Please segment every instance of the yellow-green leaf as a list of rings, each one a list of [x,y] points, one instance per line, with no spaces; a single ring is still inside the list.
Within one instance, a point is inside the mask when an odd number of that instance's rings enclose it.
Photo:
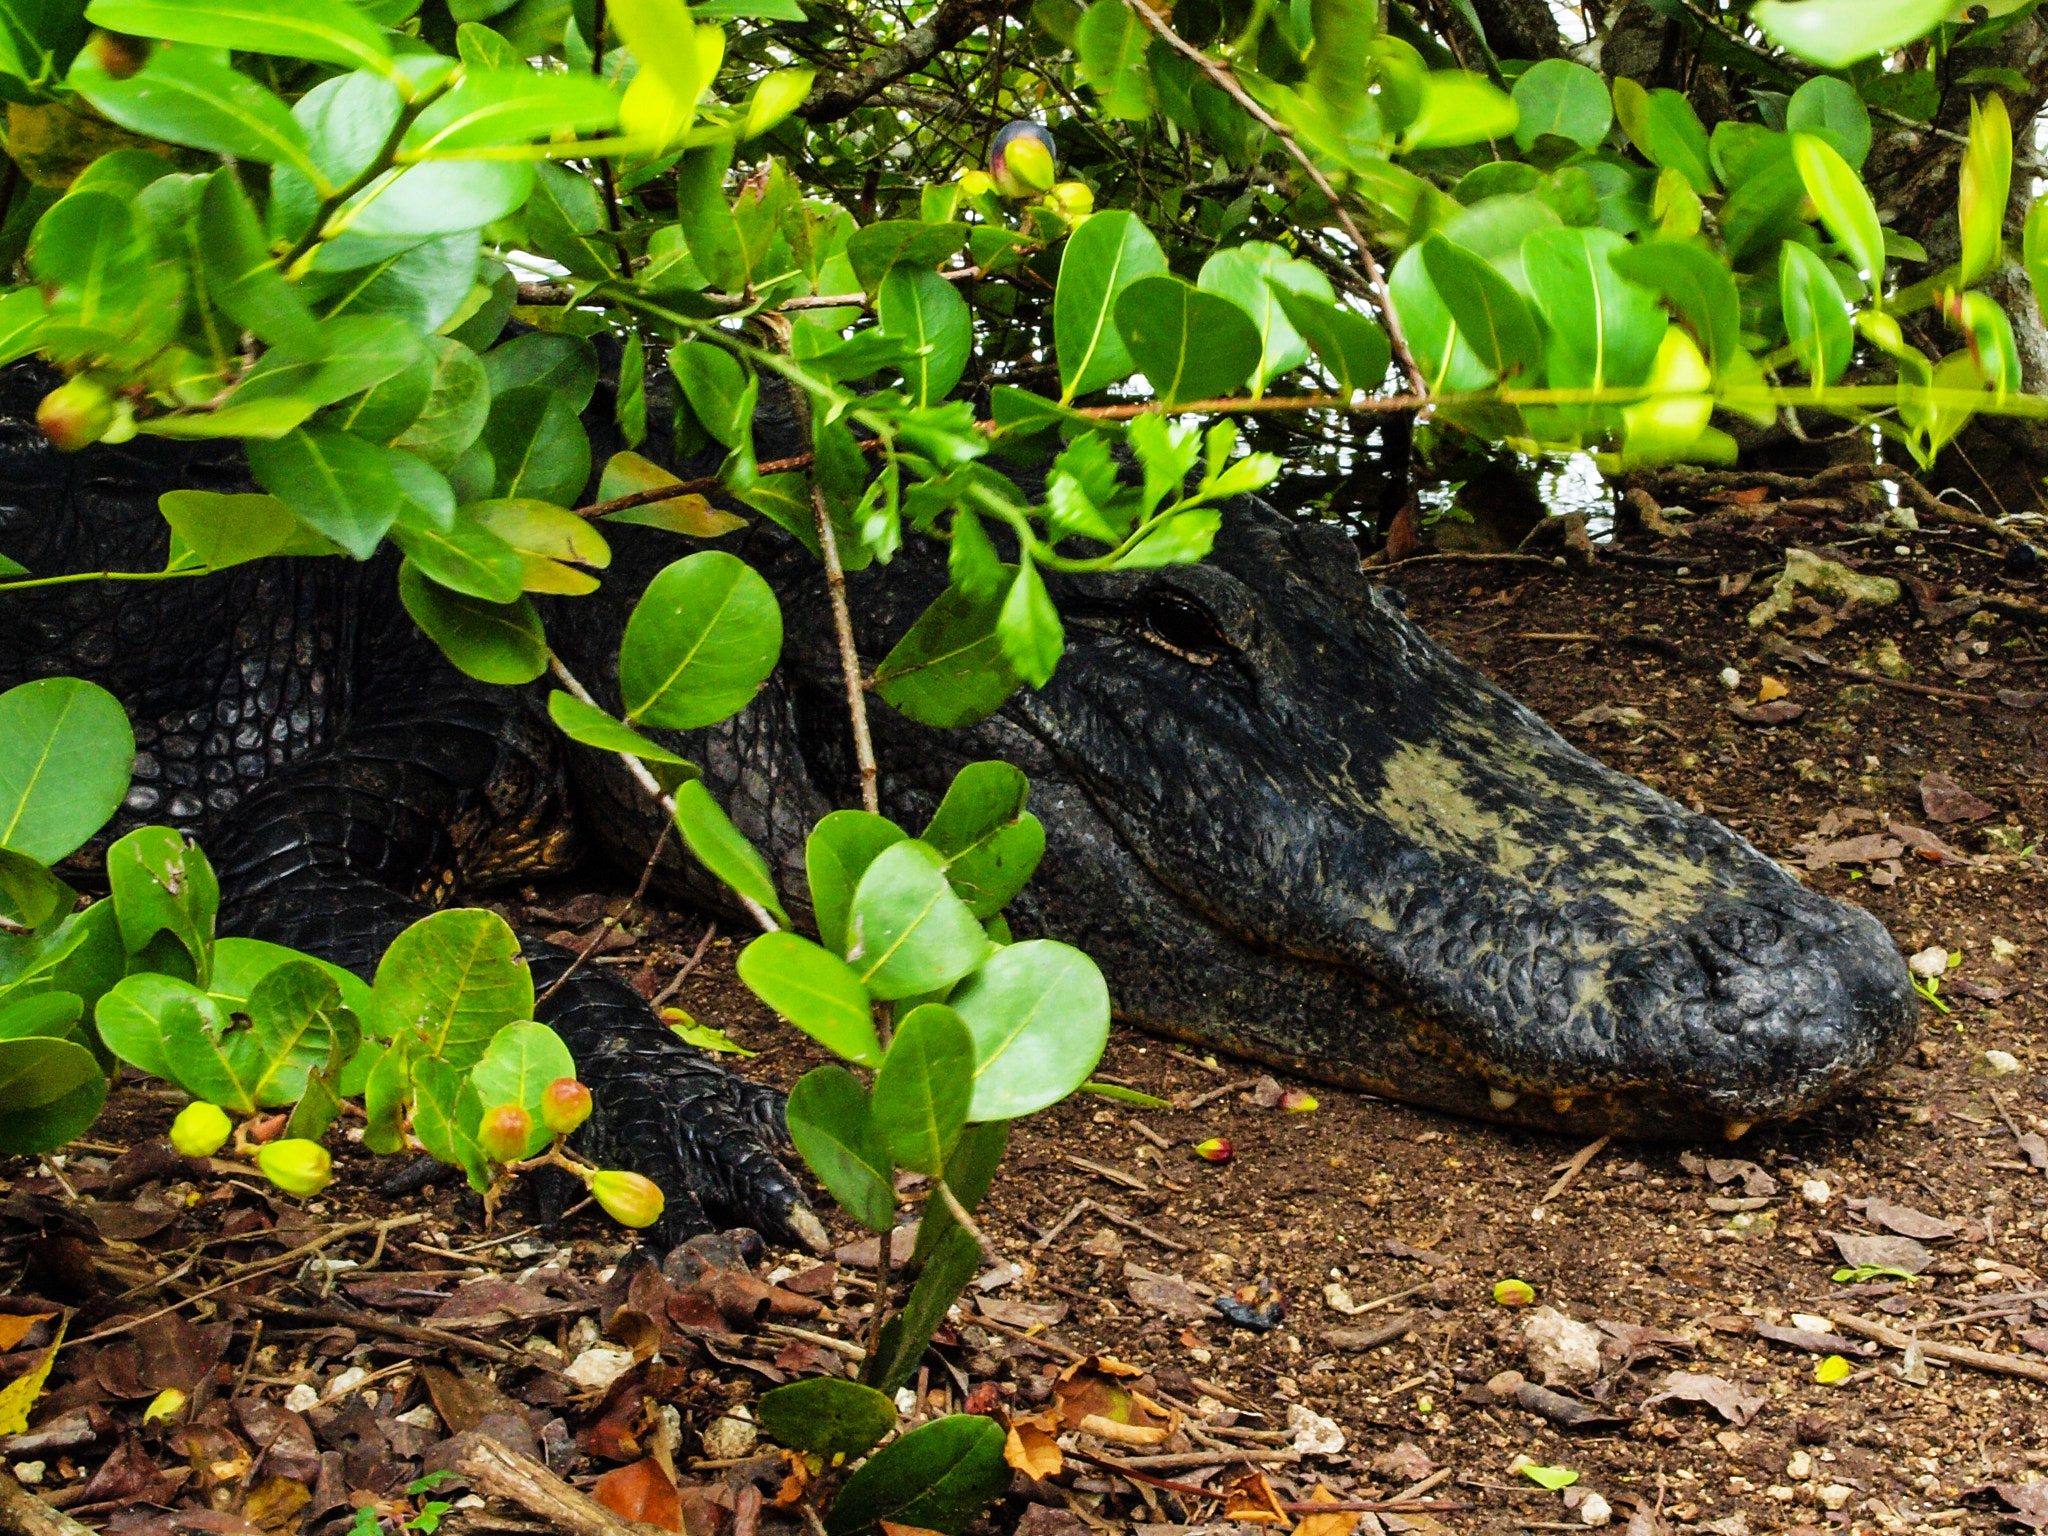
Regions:
[[[1958,212],[1962,248],[1958,285],[1968,287],[1990,272],[2000,259],[2002,227],[2009,199],[2012,163],[2012,139],[2009,115],[2001,97],[1994,93],[1972,102],[1970,136],[1961,167]]]
[[[1871,286],[1875,301],[1881,305],[1885,254],[1883,230],[1874,205],[1860,177],[1828,142],[1814,134],[1793,134],[1793,154],[1805,188],[1824,224]]]

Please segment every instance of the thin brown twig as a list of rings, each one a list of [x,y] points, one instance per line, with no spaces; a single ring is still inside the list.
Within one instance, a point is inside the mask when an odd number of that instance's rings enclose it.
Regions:
[[[650,1008],[658,1010],[660,1006],[679,991],[683,982],[697,969],[717,932],[717,922],[710,922],[690,957],[677,970],[667,983],[649,1002]]]
[[[619,912],[607,914],[599,930],[576,953],[571,965],[534,1001],[535,1012],[551,999],[601,945],[622,920],[625,911],[637,907],[645,897],[653,873],[666,845],[673,822],[665,820],[658,835],[656,843],[645,864],[637,885],[625,908]]]

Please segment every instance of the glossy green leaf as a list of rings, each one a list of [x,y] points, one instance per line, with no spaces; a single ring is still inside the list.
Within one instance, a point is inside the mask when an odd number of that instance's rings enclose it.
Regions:
[[[524,565],[518,550],[470,516],[456,516],[445,529],[430,518],[405,510],[390,531],[391,538],[418,572],[443,588],[498,606],[517,602],[523,589]]]
[[[838,1457],[855,1458],[870,1450],[895,1428],[898,1414],[893,1399],[869,1386],[833,1377],[815,1377],[772,1388],[755,1403],[755,1415],[762,1429],[778,1444],[831,1459]]]
[[[167,931],[190,958],[195,980],[202,988],[209,984],[215,921],[219,903],[219,883],[202,849],[179,832],[167,827],[142,827],[118,839],[106,852],[106,871],[124,944],[131,955],[141,953],[158,933]]]
[[[1276,295],[1285,314],[1332,377],[1340,395],[1378,388],[1385,380],[1392,348],[1384,330],[1370,318],[1307,294],[1276,287]]]
[[[872,997],[888,1000],[938,991],[973,971],[991,948],[978,920],[947,882],[942,855],[922,841],[906,840],[881,851],[862,875],[849,910],[847,959]]]
[[[674,795],[676,823],[692,853],[718,879],[771,914],[782,929],[792,926],[780,902],[774,879],[764,858],[734,825],[701,782],[693,780],[682,785]]]
[[[398,515],[403,497],[384,449],[352,435],[322,428],[298,428],[278,440],[250,440],[246,450],[254,478],[302,520],[361,560],[369,558]]]
[[[0,994],[0,1040],[31,1038],[77,1039],[76,1026],[83,1013],[82,1000],[75,994],[59,992],[44,992],[22,997]]]
[[[921,837],[945,858],[947,879],[978,920],[993,917],[1027,884],[1043,854],[1046,837],[1042,823],[1025,809],[1030,783],[1022,772],[1006,762],[970,762],[958,772]]]
[[[895,1164],[934,1177],[941,1176],[966,1121],[973,1085],[975,1041],[964,1023],[948,1006],[927,1003],[903,1016],[875,1077],[870,1104],[875,1125]]]
[[[1531,66],[1516,79],[1511,95],[1520,115],[1512,130],[1516,144],[1526,153],[1541,135],[1556,135],[1588,149],[1597,146],[1605,137],[1613,120],[1613,107],[1606,84],[1596,71],[1568,59],[1545,59]]]
[[[1641,128],[1644,138],[1636,142],[1653,164],[1680,172],[1697,195],[1708,196],[1717,190],[1710,163],[1709,138],[1689,100],[1678,91],[1661,88],[1647,94]]]
[[[56,1150],[84,1132],[96,1119],[105,1100],[106,1080],[90,1051],[71,1041],[48,1038],[0,1039],[0,1154],[16,1156]]]
[[[603,711],[559,690],[552,690],[548,698],[549,713],[554,722],[570,739],[601,751],[622,752],[645,761],[690,767],[686,759],[633,730]]]
[[[1777,134],[1767,136],[1742,163],[1740,180],[1734,184],[1719,213],[1724,249],[1730,263],[1741,265],[1779,240],[1791,237],[1801,225],[1800,213],[1805,199],[1804,181],[1791,154],[1789,136]]]
[[[1403,150],[1449,147],[1505,138],[1518,132],[1519,110],[1514,100],[1481,75],[1463,70],[1435,70],[1424,76],[1420,110],[1402,133]]]
[[[410,426],[394,440],[393,445],[411,452],[445,473],[479,437],[489,416],[491,401],[488,377],[478,356],[461,343],[445,337],[431,336],[424,338],[435,363],[428,400]]]
[[[885,220],[861,226],[849,239],[844,252],[864,293],[877,293],[885,274],[899,263],[921,269],[935,269],[958,251],[968,240],[969,226],[959,223],[928,224],[920,220]]]
[[[861,1066],[874,1067],[882,1060],[869,995],[853,968],[837,955],[790,931],[762,934],[743,950],[736,967],[741,979],[765,1004],[836,1054]]]
[[[2009,202],[2013,152],[2010,120],[2002,97],[1994,92],[1972,100],[1969,139],[1961,166],[1958,218],[1962,246],[1957,282],[1960,287],[1970,287],[1991,271],[2001,258],[2003,225]]]
[[[379,1012],[392,1029],[413,1037],[421,1053],[465,1072],[480,1059],[493,1036],[508,1023],[531,1018],[534,1006],[533,983],[516,935],[498,914],[478,908],[452,908],[436,912],[410,925],[391,943],[379,963],[373,988]]]
[[[474,231],[466,231],[426,241],[347,272],[330,276],[321,273],[324,312],[330,316],[376,314],[400,319],[419,333],[433,333],[454,317],[475,286],[479,243]],[[429,344],[440,338],[424,335]]]
[[[67,908],[75,902],[77,893],[38,860],[0,846],[0,915],[19,928],[39,929],[62,908]],[[6,997],[5,985],[0,985],[0,1001]]]
[[[1780,300],[1789,344],[1813,387],[1835,382],[1847,366],[1853,346],[1853,337],[1840,288],[1821,260],[1801,244],[1786,242],[1780,250]]]
[[[847,946],[847,917],[861,877],[882,850],[906,839],[908,834],[891,820],[865,811],[843,810],[830,813],[816,822],[806,842],[806,866],[814,918],[822,944],[836,956],[844,953]]]
[[[128,790],[135,749],[133,734],[120,702],[98,685],[75,678],[48,678],[21,684],[0,694],[0,845],[47,866],[76,850],[114,814]]]
[[[413,1105],[412,1130],[422,1146],[436,1159],[464,1169],[472,1189],[481,1193],[489,1189],[491,1180],[487,1159],[475,1140],[475,1132],[484,1108],[461,1065],[429,1056],[412,1062]]]
[[[538,616],[525,596],[506,604],[491,603],[453,591],[432,581],[408,560],[400,567],[399,593],[406,611],[458,669],[482,682],[516,684],[531,681],[547,669],[547,644]]]
[[[1082,16],[1074,39],[1083,77],[1094,91],[1102,114],[1109,118],[1143,122],[1153,111],[1153,92],[1147,55],[1152,33],[1128,5],[1090,6]]]
[[[694,729],[723,720],[745,708],[775,668],[782,645],[782,614],[771,587],[751,566],[724,551],[704,551],[670,564],[650,582],[628,621],[620,651],[621,692],[627,720],[677,730]]]
[[[926,1252],[923,1269],[900,1311],[885,1323],[876,1352],[863,1366],[864,1378],[881,1389],[894,1392],[915,1376],[933,1336],[946,1320],[948,1312],[983,1263],[983,1251],[973,1235],[953,1224],[948,1226]],[[922,1505],[919,1513],[928,1515],[936,1511],[934,1505]]]
[[[947,999],[975,1037],[977,1068],[970,1118],[975,1121],[1006,1120],[1034,1113],[1072,1093],[1096,1066],[1107,1040],[1111,1009],[1107,986],[1096,964],[1083,952],[1056,941],[1036,940],[1009,945],[997,951]]]
[[[716,442],[733,449],[751,432],[748,375],[740,362],[724,349],[709,343],[694,343],[672,349],[669,365],[697,420]]]
[[[977,1210],[993,1182],[1009,1140],[1010,1122],[994,1121],[968,1125],[960,1137],[942,1175],[945,1183],[963,1209],[971,1214]],[[913,1261],[920,1264],[928,1261],[941,1242],[959,1225],[944,1202],[927,1203],[922,1216]]]
[[[276,396],[307,400],[322,407],[364,395],[400,375],[410,376],[410,415],[394,423],[388,432],[362,431],[359,435],[389,439],[405,428],[424,405],[431,383],[432,360],[414,329],[392,316],[349,316],[318,323],[316,351],[304,352],[293,346],[273,347],[246,375],[230,399],[234,404]],[[349,426],[338,411],[331,420],[336,426]],[[380,425],[372,415],[371,426]]]
[[[339,985],[321,967],[305,959],[294,959],[272,969],[254,984],[222,1045],[222,1054],[247,1104],[261,1109],[296,1103],[306,1092],[310,1076],[330,1067],[337,1069],[353,1053],[360,1037],[358,1021],[345,1005]]]
[[[348,68],[389,69],[391,52],[380,29],[347,0],[290,0],[284,4],[244,0],[93,0],[85,15],[95,25],[130,35],[290,58],[318,60]]]
[[[1730,365],[1739,351],[1740,303],[1735,281],[1726,264],[1704,247],[1684,242],[1661,242],[1620,251],[1611,259],[1614,270],[1627,280],[1658,291],[1692,332],[1716,372]]]
[[[1005,1431],[991,1419],[958,1413],[920,1426],[869,1458],[841,1489],[827,1518],[827,1536],[865,1536],[882,1521],[955,1535],[1010,1485],[1011,1472],[1003,1458]]]
[[[955,728],[978,723],[1003,705],[1022,680],[1004,657],[996,626],[1016,568],[1003,565],[1001,581],[986,595],[972,596],[955,586],[949,588],[925,610],[875,670],[875,691],[883,701],[915,722],[940,728]]]
[[[217,1049],[216,1040],[231,1027],[227,1010],[191,982],[179,977],[146,970],[125,976],[98,1001],[95,1025],[104,1044],[122,1061],[224,1107],[249,1110]]]
[[[1140,278],[1166,272],[1167,260],[1156,239],[1132,213],[1113,209],[1094,215],[1067,239],[1054,298],[1054,339],[1062,387],[1061,404],[1129,375],[1136,367],[1114,324],[1115,303],[1124,290]]]
[[[334,221],[358,239],[422,239],[472,231],[519,210],[535,188],[535,169],[528,162],[470,159],[422,163],[386,174],[345,205]]]
[[[1234,302],[1251,318],[1262,343],[1254,381],[1254,393],[1261,393],[1268,381],[1300,365],[1308,356],[1308,345],[1290,321],[1279,297],[1283,290],[1321,301],[1334,302],[1334,293],[1327,279],[1313,266],[1268,242],[1254,241],[1213,254],[1201,267],[1198,288]]]
[[[1793,134],[1810,134],[1825,141],[1854,169],[1861,171],[1873,139],[1869,112],[1854,86],[1834,76],[1818,75],[1804,82],[1793,94],[1785,109],[1785,130]]]
[[[401,148],[401,160],[459,157],[460,150],[481,146],[525,143],[566,129],[584,132],[609,128],[617,123],[621,97],[602,81],[585,73],[542,73],[521,65],[509,69],[466,70],[459,84],[426,107],[407,132]]]
[[[148,294],[150,253],[129,207],[112,191],[86,191],[63,198],[38,221],[26,252],[30,271],[44,291],[54,317],[89,330],[124,332]]]
[[[1536,378],[1542,365],[1543,340],[1540,326],[1528,303],[1506,278],[1479,256],[1435,233],[1422,242],[1422,255],[1432,281],[1458,325],[1462,337],[1485,367],[1506,377]]]
[[[144,69],[125,79],[116,79],[98,66],[90,52],[81,54],[72,69],[68,83],[105,117],[136,134],[252,162],[287,164],[317,183],[320,178],[310,157],[304,131],[279,97],[244,74],[213,61],[205,48],[183,46],[154,49]]]
[[[1262,344],[1258,329],[1237,302],[1201,290],[1169,274],[1140,278],[1117,298],[1114,317],[1117,330],[1129,354],[1163,404],[1172,405],[1226,395],[1240,387],[1259,365]]]
[[[1759,0],[1748,16],[1779,47],[1825,69],[1842,69],[1860,60],[1890,52],[1918,39],[1943,21],[1954,8],[1954,0]]]
[[[494,395],[480,442],[491,454],[495,472],[492,493],[495,498],[530,498],[565,506],[576,505],[589,478],[591,462],[590,440],[570,398],[544,385],[525,385]]]
[[[1648,376],[1667,324],[1652,291],[1625,280],[1613,266],[1613,259],[1629,247],[1623,237],[1601,229],[1563,228],[1536,232],[1524,243],[1524,265],[1539,307],[1549,327],[1549,381],[1553,387],[1611,388],[1638,385]]]
[[[1484,388],[1497,378],[1463,337],[1450,310],[1429,275],[1419,244],[1402,253],[1388,276],[1394,306],[1411,349],[1432,392],[1460,393]]]
[[[560,396],[573,412],[580,413],[589,405],[599,378],[599,363],[594,346],[582,337],[538,332],[506,340],[483,354],[481,359],[494,398],[524,387],[541,387]]]
[[[1808,195],[1828,230],[1866,281],[1881,291],[1885,267],[1885,236],[1875,207],[1859,176],[1829,143],[1816,135],[1797,133],[1793,135],[1793,155]]]
[[[1031,558],[1024,556],[997,613],[996,633],[1005,663],[1021,680],[1041,689],[1050,679],[1064,648],[1064,632],[1058,612]]]
[[[792,1141],[807,1165],[848,1214],[876,1233],[889,1234],[894,1226],[895,1194],[887,1153],[874,1126],[866,1088],[844,1067],[829,1065],[807,1072],[789,1093],[785,1116]]]
[[[577,1067],[566,1045],[552,1029],[538,1022],[520,1021],[506,1025],[494,1035],[470,1073],[470,1083],[484,1111],[508,1104],[524,1108],[533,1122],[523,1156],[535,1156],[553,1141],[553,1136],[542,1120],[542,1098],[548,1086],[560,1078],[575,1078]]]
[[[922,407],[942,401],[960,380],[972,348],[973,330],[969,308],[955,286],[934,271],[907,265],[894,266],[881,281],[876,309],[883,334],[902,340],[914,358],[903,368],[905,388],[913,403]]]
[[[2048,199],[2037,199],[2030,208],[2024,228],[2023,245],[2023,260],[2038,309],[2048,315]]]

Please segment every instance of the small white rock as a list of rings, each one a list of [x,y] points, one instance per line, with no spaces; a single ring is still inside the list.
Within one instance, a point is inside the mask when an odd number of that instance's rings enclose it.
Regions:
[[[2002,1050],[1992,1049],[1984,1052],[1983,1059],[1986,1066],[1994,1075],[2009,1075],[2021,1071],[2021,1063],[2011,1054]]]
[[[1810,1453],[1804,1450],[1800,1450],[1793,1453],[1786,1466],[1786,1475],[1789,1480],[1796,1482],[1804,1481],[1810,1478],[1813,1472],[1813,1462]]]
[[[1735,667],[1726,667],[1719,673],[1719,679],[1723,686],[1731,691],[1740,688],[1742,678],[1740,673]]]
[[[359,1366],[351,1366],[339,1373],[328,1385],[323,1395],[324,1400],[332,1401],[339,1399],[367,1379],[370,1373],[367,1369]]]
[[[46,1469],[46,1463],[38,1460],[15,1463],[12,1469],[14,1477],[23,1485],[32,1486],[42,1483]]]
[[[591,1391],[601,1392],[606,1390],[634,1364],[633,1355],[629,1351],[601,1346],[586,1349],[576,1356],[563,1373],[569,1380]]]
[[[486,1507],[486,1500],[476,1494],[467,1494],[453,1501],[453,1507],[460,1509],[480,1509]]]
[[[1801,1184],[1800,1191],[1802,1198],[1814,1206],[1825,1206],[1831,1197],[1830,1186],[1822,1179],[1808,1179]]]
[[[1602,1527],[1607,1525],[1612,1517],[1612,1507],[1602,1496],[1595,1492],[1585,1495],[1577,1509],[1578,1518],[1586,1527]]]
[[[1948,953],[1942,946],[1936,945],[1923,949],[1908,958],[1910,972],[1923,979],[1933,979],[1944,975],[1948,968]]]
[[[1843,1508],[1854,1495],[1854,1490],[1841,1484],[1829,1484],[1820,1489],[1817,1496],[1820,1503],[1829,1511],[1837,1511]]]
[[[396,1421],[431,1433],[441,1430],[441,1422],[436,1412],[430,1404],[423,1404],[395,1417]]]
[[[1286,1423],[1292,1449],[1300,1454],[1330,1456],[1341,1453],[1347,1441],[1344,1432],[1334,1420],[1318,1414],[1298,1403],[1292,1403],[1287,1408]]]
[[[1549,1306],[1537,1307],[1522,1325],[1527,1359],[1533,1371],[1540,1373],[1544,1386],[1579,1384],[1596,1380],[1601,1372],[1600,1344],[1603,1335],[1596,1329],[1569,1317]]]
[[[915,1391],[908,1387],[898,1389],[894,1396],[894,1402],[900,1414],[907,1416],[916,1412],[918,1404]]]
[[[712,1421],[703,1431],[702,1440],[706,1458],[717,1460],[744,1458],[752,1451],[758,1437],[758,1431],[755,1424],[731,1414],[727,1414]]]
[[[283,1406],[290,1411],[303,1413],[317,1406],[320,1401],[320,1393],[309,1384],[302,1383],[293,1387],[284,1399]]]

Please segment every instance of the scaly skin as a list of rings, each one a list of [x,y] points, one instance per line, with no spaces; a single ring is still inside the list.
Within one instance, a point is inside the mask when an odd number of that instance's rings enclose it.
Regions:
[[[1423,635],[1361,571],[1342,536],[1244,505],[1232,510],[1210,564],[1060,583],[1069,647],[1054,679],[969,731],[932,732],[871,702],[888,814],[920,828],[961,764],[1000,755],[1027,771],[1049,844],[1040,875],[1011,911],[1016,932],[1068,938],[1104,965],[1120,1015],[1146,1028],[1425,1105],[1557,1130],[1686,1136],[1799,1114],[1898,1057],[1912,1036],[1916,1004],[1899,952],[1868,913],[1812,894],[1734,834],[1591,760]],[[561,742],[539,707],[545,689],[491,689],[455,675],[402,614],[385,560],[276,561],[161,587],[92,584],[0,597],[0,685],[56,673],[100,680],[128,704],[142,749],[124,826],[161,820],[199,835],[223,874],[223,929],[297,945],[368,975],[390,936],[428,907],[493,883],[566,869],[589,842],[636,870],[653,844],[660,816],[611,757]],[[785,1236],[815,1223],[768,1150],[774,1103],[680,1043],[610,976],[580,972],[549,1007],[599,1100],[585,1139],[607,1160],[654,1173],[671,1193],[664,1237],[739,1218]],[[804,910],[803,837],[819,814],[856,798],[837,657],[815,561],[760,525],[723,542],[765,573],[786,607],[785,662],[751,707],[721,727],[671,737],[770,860],[790,908]],[[232,449],[140,442],[60,458],[32,425],[48,376],[23,365],[0,379],[0,548],[38,572],[160,566],[166,540],[155,497],[174,486],[249,489]],[[616,556],[599,595],[545,604],[550,639],[602,702],[615,706],[616,646],[634,595],[689,544],[650,529],[608,527]],[[870,669],[945,585],[940,555],[918,540],[892,563],[851,577],[855,624]],[[670,853],[669,882],[713,910],[730,901],[700,868]],[[609,386],[590,407],[597,463],[608,455]],[[562,957],[530,945],[542,988]]]

